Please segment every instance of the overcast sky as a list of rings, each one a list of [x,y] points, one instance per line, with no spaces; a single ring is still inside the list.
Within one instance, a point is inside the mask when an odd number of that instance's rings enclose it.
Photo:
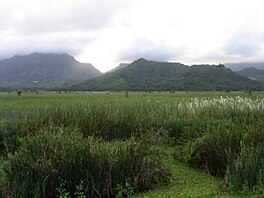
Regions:
[[[39,52],[69,53],[82,62],[92,63],[95,67],[104,72],[115,67],[121,62],[130,62],[141,57],[152,60],[181,62],[186,64],[201,63],[219,63],[252,61],[256,62],[264,61],[264,0],[259,0],[59,0],[0,0],[0,60],[17,54],[20,55]]]

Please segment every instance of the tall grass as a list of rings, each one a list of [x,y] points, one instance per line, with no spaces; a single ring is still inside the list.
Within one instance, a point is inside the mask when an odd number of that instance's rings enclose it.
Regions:
[[[151,147],[140,141],[136,141],[133,138],[125,141],[106,142],[101,139],[91,137],[83,138],[81,134],[75,131],[68,129],[55,127],[44,129],[34,136],[23,139],[22,144],[18,152],[8,157],[9,165],[6,169],[8,182],[12,184],[12,192],[14,197],[58,197],[60,192],[56,189],[60,189],[62,184],[71,197],[73,197],[81,181],[83,186],[83,194],[89,197],[115,197],[117,186],[125,186],[127,182],[132,186],[135,192],[143,191],[152,188],[156,184],[169,181],[169,172],[162,163],[159,152]]]
[[[82,180],[85,194],[93,197],[99,194],[103,196],[116,196],[116,186],[126,186],[127,182],[136,192],[151,188],[155,184],[160,182],[160,178],[167,178],[165,169],[160,161],[160,153],[150,145],[158,144],[156,135],[163,132],[169,135],[169,142],[181,147],[180,158],[194,167],[205,170],[213,175],[225,178],[228,166],[231,179],[236,173],[230,168],[235,166],[238,157],[244,149],[243,144],[247,148],[257,148],[264,140],[264,104],[263,93],[259,93],[258,96],[245,97],[245,93],[238,93],[243,96],[236,96],[237,93],[218,93],[129,93],[129,98],[123,93],[101,93],[97,94],[85,93],[55,94],[23,94],[22,99],[17,98],[11,94],[0,98],[0,146],[3,160],[11,162],[5,166],[8,174],[13,193],[19,196],[29,196],[33,194],[44,196],[58,196],[58,189],[62,188],[73,196]],[[154,131],[155,135],[149,136],[148,131]],[[260,177],[254,173],[253,177]],[[260,160],[264,158],[259,154]],[[220,96],[226,94],[230,96]]]
[[[0,123],[0,154],[5,155],[5,157],[8,153],[12,153],[14,152],[18,149],[19,145],[19,137],[21,137],[21,128],[17,122],[7,122],[3,121],[1,122]]]
[[[186,158],[189,163],[196,167],[207,170],[210,173],[214,175],[223,177],[225,173],[227,162],[227,156],[226,151],[228,150],[235,154],[241,151],[241,141],[248,145],[252,144],[255,145],[264,141],[263,131],[252,131],[252,133],[247,133],[247,131],[240,129],[240,130],[233,128],[232,132],[228,130],[224,131],[217,131],[217,130],[213,133],[208,133],[201,137],[193,141],[188,143],[185,147]]]
[[[237,155],[232,152],[228,151],[227,157],[228,161],[227,171],[226,178],[226,187],[230,193],[240,193],[244,194],[253,192],[259,194],[264,194],[264,144],[263,143],[253,146],[247,146],[242,143],[240,151]]]
[[[191,104],[185,104],[192,106],[192,114],[197,113],[197,109],[207,106],[211,107],[209,111],[204,111],[204,115],[214,113],[213,118],[221,120],[218,125],[210,125],[210,122],[207,122],[208,126],[204,134],[203,132],[200,137],[191,140],[184,146],[182,158],[193,166],[208,171],[210,174],[224,178],[225,177],[229,192],[238,193],[246,189],[251,192],[255,189],[263,189],[262,173],[263,171],[263,162],[264,158],[262,146],[264,141],[264,125],[263,114],[264,110],[263,99],[251,100],[246,98],[244,99],[239,97],[235,99],[227,99],[223,98],[210,100],[202,100],[194,99],[195,102],[191,102]]]

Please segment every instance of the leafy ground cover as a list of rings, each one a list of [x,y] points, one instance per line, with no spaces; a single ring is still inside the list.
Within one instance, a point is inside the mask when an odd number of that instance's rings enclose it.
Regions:
[[[220,179],[213,177],[202,171],[196,170],[177,160],[175,160],[173,156],[175,147],[164,148],[166,151],[166,158],[164,159],[166,163],[170,168],[172,176],[171,181],[169,185],[163,186],[149,192],[143,194],[139,194],[138,197],[143,197],[147,198],[149,197],[157,198],[159,197],[164,198],[183,197],[181,198],[190,197],[218,197],[222,196],[221,187],[220,185],[221,183]]]

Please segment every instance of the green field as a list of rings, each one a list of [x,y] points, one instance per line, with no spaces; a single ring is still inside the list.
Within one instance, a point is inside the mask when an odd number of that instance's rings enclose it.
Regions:
[[[177,197],[264,197],[264,92],[108,92],[100,92],[96,93],[86,92],[23,92],[20,97],[14,92],[9,93],[0,93],[0,192],[3,197]]]

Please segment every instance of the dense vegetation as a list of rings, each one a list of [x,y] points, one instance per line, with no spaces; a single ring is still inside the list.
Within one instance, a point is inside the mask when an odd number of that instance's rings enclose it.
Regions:
[[[162,190],[167,196],[178,197],[183,196],[217,197],[226,193],[236,196],[243,195],[253,195],[260,196],[264,195],[264,130],[264,94],[255,92],[185,92],[157,93],[134,92],[118,93],[107,92],[97,93],[75,92],[71,93],[22,93],[19,98],[17,93],[0,93],[0,162],[0,191],[2,196],[27,197],[114,197],[131,196],[136,192],[145,192],[150,189],[161,188],[164,184],[170,186],[170,181],[173,185],[172,191]],[[183,168],[182,163],[204,171],[218,179],[214,180],[206,176],[199,176],[189,168]],[[222,192],[211,185],[221,179]],[[195,184],[190,179],[197,178],[197,183],[203,182],[198,189],[194,189]],[[159,192],[148,192],[142,196],[159,196]],[[174,159],[169,158],[173,155]]]
[[[164,91],[177,90],[208,91],[219,91],[242,90],[264,90],[264,85],[261,83],[236,74],[229,69],[227,69],[222,65],[198,65],[188,66],[178,63],[160,62],[148,61],[141,58],[127,66],[117,70],[105,74],[94,79],[89,80],[72,87],[67,88],[70,90],[91,90],[104,91],[113,90],[118,91],[122,90],[143,91]]]
[[[1,60],[0,63],[0,90],[5,88],[6,89],[8,88],[13,90],[20,89],[46,89],[53,88],[59,86],[63,86],[76,84],[88,79],[90,79],[101,75],[101,72],[99,71],[90,64],[81,63],[77,61],[71,56],[67,54],[50,54],[34,53],[29,55],[23,56],[15,56],[9,59]]]

